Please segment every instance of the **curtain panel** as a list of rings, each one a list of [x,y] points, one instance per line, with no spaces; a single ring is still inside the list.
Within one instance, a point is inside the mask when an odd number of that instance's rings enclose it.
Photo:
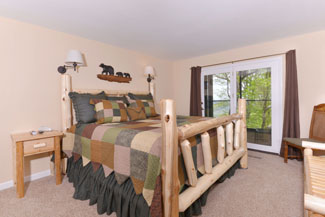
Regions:
[[[284,112],[283,133],[282,138],[288,137],[293,138],[300,138],[300,131],[299,110],[298,87],[297,69],[296,60],[296,50],[291,50],[286,53],[286,69],[285,92],[285,103]],[[295,156],[301,156],[300,150],[292,148],[289,145],[288,150],[288,155]],[[280,155],[284,157],[284,144],[282,142]]]
[[[191,70],[191,83],[190,102],[190,116],[202,116],[201,95],[201,67],[199,66],[195,67],[192,67]]]

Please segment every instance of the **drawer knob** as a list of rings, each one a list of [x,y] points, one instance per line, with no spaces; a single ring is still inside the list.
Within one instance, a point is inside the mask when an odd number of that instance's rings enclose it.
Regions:
[[[39,148],[47,146],[46,145],[46,143],[37,143],[39,144],[34,144],[34,148]]]

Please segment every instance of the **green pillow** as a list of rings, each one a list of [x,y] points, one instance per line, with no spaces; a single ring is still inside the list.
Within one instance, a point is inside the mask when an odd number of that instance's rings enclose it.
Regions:
[[[95,115],[96,113],[94,109],[94,105],[90,105],[90,99],[94,98],[95,99],[106,99],[106,95],[105,95],[104,91],[100,93],[95,95],[87,93],[82,93],[82,94],[75,92],[71,92],[69,93],[69,97],[71,98],[75,112],[76,118],[78,124],[92,123],[96,121]]]

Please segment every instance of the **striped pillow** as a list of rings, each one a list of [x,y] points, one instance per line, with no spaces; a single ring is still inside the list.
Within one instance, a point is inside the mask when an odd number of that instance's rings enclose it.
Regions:
[[[98,99],[91,99],[89,103],[95,105],[96,117],[97,121],[96,122],[97,124],[108,123],[119,122],[123,122],[128,121],[128,117],[126,108],[124,104],[125,103],[115,101]]]

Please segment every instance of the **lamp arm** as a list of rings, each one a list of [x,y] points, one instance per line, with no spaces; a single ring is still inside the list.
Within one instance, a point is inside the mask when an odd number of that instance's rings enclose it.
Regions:
[[[77,63],[75,61],[73,64],[74,71],[76,71]]]
[[[59,66],[58,68],[58,72],[62,74],[64,74],[66,72],[67,68],[74,68],[74,71],[76,71],[77,64],[75,61],[71,67],[71,65],[67,65]]]
[[[65,68],[73,68],[75,66],[64,65]]]
[[[148,73],[147,82],[150,83],[153,79],[154,81],[154,77],[149,74]]]

